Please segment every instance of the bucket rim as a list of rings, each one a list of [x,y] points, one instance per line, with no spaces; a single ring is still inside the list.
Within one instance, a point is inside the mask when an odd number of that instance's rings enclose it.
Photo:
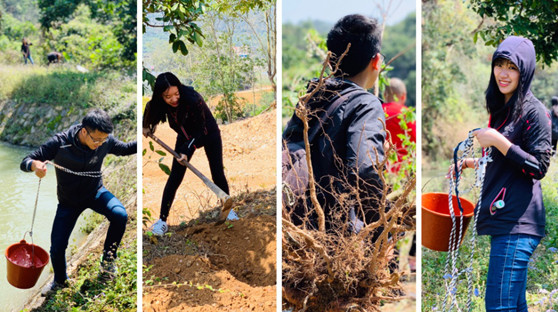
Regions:
[[[31,244],[26,242],[23,240],[21,241],[10,245],[6,248],[5,252],[5,256],[8,262],[9,262],[14,265],[18,266],[20,265],[18,265],[12,261],[8,255],[8,251],[18,246],[18,245],[22,245],[35,246],[35,247],[40,249],[44,253],[46,254],[46,261],[40,266],[34,266],[36,269],[45,267],[50,261],[50,256],[46,250],[39,246],[35,244]]]
[[[443,217],[448,217],[452,216],[449,214],[445,214],[434,211],[424,206],[422,202],[422,198],[426,195],[445,195],[447,199],[449,194],[444,192],[430,192],[428,193],[423,193],[421,196],[421,210],[425,210],[432,214]],[[469,213],[465,214],[457,214],[454,216],[458,217],[462,217],[460,216],[471,218],[474,214],[474,213],[476,205],[474,204],[469,200],[460,196],[459,197],[460,199],[465,201],[469,203],[473,206],[473,211]],[[452,197],[458,197],[454,194],[452,194]]]

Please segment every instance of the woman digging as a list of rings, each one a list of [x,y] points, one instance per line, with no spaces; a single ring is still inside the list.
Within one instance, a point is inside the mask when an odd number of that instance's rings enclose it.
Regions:
[[[197,148],[204,147],[208,160],[213,182],[228,195],[229,189],[223,166],[222,142],[219,128],[209,108],[200,94],[191,87],[183,85],[174,74],[167,72],[159,75],[156,79],[151,100],[146,104],[143,121],[143,134],[147,136],[155,132],[157,124],[168,121],[170,126],[177,134],[175,150],[182,158],[173,160],[171,171],[163,192],[160,213],[160,219],[152,225],[151,232],[156,235],[161,236],[168,232],[167,218],[178,188],[183,180],[187,168],[179,162],[185,160],[189,161]],[[235,219],[236,215],[232,209],[228,218]]]

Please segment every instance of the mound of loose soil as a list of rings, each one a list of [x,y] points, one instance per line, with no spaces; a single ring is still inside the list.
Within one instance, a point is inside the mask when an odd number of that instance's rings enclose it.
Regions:
[[[164,249],[165,256],[154,258],[143,263],[147,268],[144,273],[143,311],[276,311],[276,242],[275,237],[276,221],[274,216],[252,214],[236,221],[232,221],[216,226],[213,222],[190,227],[171,229],[171,235],[151,242],[151,247],[146,246],[148,253],[154,249]]]

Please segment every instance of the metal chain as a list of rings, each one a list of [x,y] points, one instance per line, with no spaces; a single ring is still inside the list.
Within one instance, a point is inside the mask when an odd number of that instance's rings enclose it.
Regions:
[[[39,180],[36,197],[34,207],[32,219],[31,229],[28,231],[24,233],[23,240],[24,241],[27,234],[28,233],[29,233],[31,240],[32,254],[31,258],[32,262],[32,267],[35,267],[35,260],[36,262],[35,253],[35,248],[33,236],[33,231],[34,223],[36,215],[36,212],[38,204],[39,192],[42,179],[40,177]]]
[[[66,168],[47,160],[46,163],[53,165],[54,167],[63,171],[67,173],[73,174],[79,176],[89,177],[94,178],[101,178],[102,176],[102,171],[91,171],[77,172]]]
[[[29,231],[24,233],[23,241],[24,240],[27,233],[30,235],[32,244],[34,243],[33,238],[33,233],[34,223],[36,215],[36,212],[38,204],[39,192],[42,179],[40,177],[39,180],[36,196],[33,213],[32,217],[32,221],[31,228]]]
[[[459,186],[462,169],[462,163],[467,157],[475,158],[473,146],[474,141],[473,130],[470,131],[466,140],[458,144],[454,151],[454,157],[450,172],[450,176],[448,198],[448,203],[450,214],[452,221],[452,228],[450,233],[448,253],[445,266],[444,283],[446,290],[442,308],[443,311],[452,311],[454,306],[459,311],[461,311],[457,298],[457,285],[460,274],[466,274],[468,289],[467,311],[471,311],[473,291],[472,271],[473,263],[473,259],[476,247],[476,226],[478,218],[478,213],[482,199],[482,191],[487,162],[493,161],[490,156],[491,149],[487,148],[483,155],[475,165],[475,183],[470,187],[479,189],[479,198],[474,210],[474,220],[471,227],[472,235],[470,242],[471,246],[471,251],[468,268],[460,272],[457,267],[457,262],[459,255],[459,249],[463,232],[463,210],[460,214],[460,219],[459,234],[456,233],[457,229],[455,213],[453,207],[453,190],[455,190],[456,195],[459,199]],[[458,152],[462,153],[458,158]],[[447,309],[448,303],[449,299],[449,309]]]

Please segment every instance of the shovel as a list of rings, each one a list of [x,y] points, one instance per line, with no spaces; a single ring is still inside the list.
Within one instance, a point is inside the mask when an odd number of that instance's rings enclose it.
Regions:
[[[231,197],[222,190],[214,183],[206,177],[186,160],[179,161],[188,168],[206,184],[217,196],[221,200],[223,207],[216,225],[224,223],[229,213],[232,208],[233,201]],[[170,147],[153,134],[149,132],[148,136],[170,153],[178,160],[181,156],[177,153]]]

